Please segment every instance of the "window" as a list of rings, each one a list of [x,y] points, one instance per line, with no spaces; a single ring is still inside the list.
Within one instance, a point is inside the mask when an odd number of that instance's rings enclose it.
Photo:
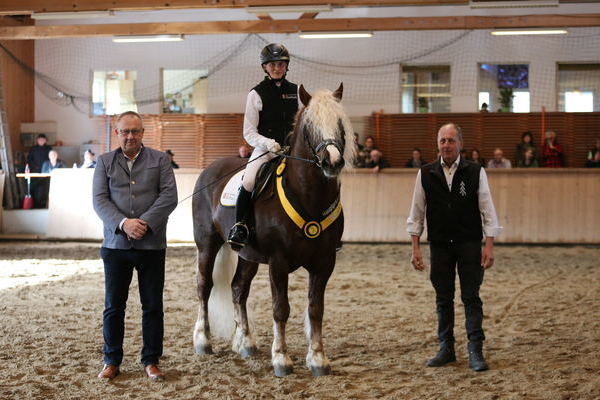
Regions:
[[[92,94],[92,115],[112,115],[119,114],[126,111],[137,111],[137,107],[134,94],[136,75],[136,71],[93,71]]]
[[[558,110],[569,112],[589,112],[600,111],[600,105],[598,99],[595,95],[600,89],[600,64],[558,64]]]
[[[162,107],[163,113],[185,113],[192,114],[207,113],[207,108],[208,89],[207,82],[207,71],[203,70],[170,70],[162,69],[162,85],[163,89],[162,98]]]
[[[450,112],[450,70],[449,66],[402,66],[402,113]]]
[[[488,110],[489,112],[490,102],[490,92],[479,92],[478,101],[478,109],[481,110],[484,103],[488,105]]]
[[[488,108],[489,111],[520,112],[530,112],[530,98],[528,82],[528,65],[524,64],[495,64],[479,63],[479,96],[483,93],[488,93],[489,97]],[[478,105],[481,107],[481,100]]]

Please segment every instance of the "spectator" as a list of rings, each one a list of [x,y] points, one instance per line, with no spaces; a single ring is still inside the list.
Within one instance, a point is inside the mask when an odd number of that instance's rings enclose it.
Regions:
[[[488,162],[488,168],[501,168],[508,169],[512,167],[511,164],[510,160],[507,159],[503,157],[503,152],[500,148],[496,148],[494,151],[494,158]]]
[[[412,152],[412,158],[407,161],[405,165],[406,168],[419,168],[428,163],[422,157],[422,153],[420,149],[418,148],[414,148]]]
[[[84,153],[84,159],[83,163],[80,164],[79,168],[95,168],[96,166],[95,154],[89,149],[87,149]]]
[[[174,154],[169,148],[165,153],[167,154],[170,160],[170,161],[172,168],[177,169],[179,168],[179,166],[174,160]]]
[[[52,147],[47,144],[47,139],[46,135],[42,133],[37,135],[36,140],[36,145],[32,146],[27,158],[27,162],[30,172],[34,173],[38,173],[42,172],[42,167],[45,161],[47,161],[49,153]],[[46,178],[36,178],[31,180],[31,193],[34,203],[33,208],[45,208],[46,204],[48,183]]]
[[[489,112],[488,111],[488,104],[484,102],[484,103],[481,104],[481,107],[480,112],[485,113]]]
[[[588,153],[587,158],[588,161],[593,161],[595,158],[596,154],[600,152],[600,138],[596,138],[595,145],[595,147],[591,149]]]
[[[564,166],[564,155],[562,147],[556,140],[556,133],[550,130],[545,133],[545,141],[542,150],[542,167],[547,167],[551,168],[562,167]]]
[[[248,146],[244,144],[245,145],[240,146],[238,150],[239,157],[242,158],[249,158],[252,152],[250,148]]]
[[[355,161],[355,166],[359,168],[366,168],[368,163],[371,161],[371,151],[376,149],[374,139],[372,136],[366,136],[363,148],[360,150]]]
[[[596,151],[594,155],[594,159],[592,160],[588,160],[586,164],[586,167],[589,168],[600,168],[600,151]]]
[[[477,163],[483,167],[485,167],[486,166],[485,159],[481,157],[480,152],[477,148],[475,148],[471,150],[470,158],[467,158],[476,163]]]
[[[54,150],[50,150],[48,154],[48,160],[47,160],[43,163],[41,172],[44,173],[50,173],[55,169],[60,168],[64,168],[64,165],[63,161],[58,158],[58,152]]]
[[[370,153],[370,159],[365,163],[365,168],[369,168],[373,170],[373,172],[378,172],[384,168],[389,168],[390,166],[389,162],[383,158],[383,155],[381,151],[377,149],[373,149]]]
[[[364,146],[359,143],[359,134],[355,132],[354,135],[354,143],[356,150],[357,155],[359,152],[363,150]]]
[[[535,157],[533,148],[530,148],[525,152],[524,157],[522,160],[518,160],[517,165],[518,168],[538,168],[539,166],[538,160]]]
[[[537,149],[535,146],[532,133],[529,131],[527,131],[522,134],[521,138],[521,142],[517,145],[516,152],[516,156],[515,158],[517,166],[520,167],[524,160],[526,151],[531,149],[533,153],[533,156],[537,164]]]

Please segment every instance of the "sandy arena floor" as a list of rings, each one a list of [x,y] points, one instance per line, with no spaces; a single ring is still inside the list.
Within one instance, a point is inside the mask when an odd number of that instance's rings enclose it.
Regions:
[[[457,364],[437,369],[425,368],[425,361],[436,352],[434,296],[427,274],[410,269],[408,245],[345,245],[326,294],[325,345],[333,366],[333,375],[314,379],[303,365],[306,349],[302,326],[307,274],[301,269],[290,278],[291,317],[288,326],[288,347],[295,364],[295,374],[283,379],[273,377],[270,365],[271,323],[270,294],[266,268],[261,268],[252,286],[259,354],[250,360],[242,360],[229,351],[229,343],[218,340],[214,343],[215,356],[195,356],[191,336],[197,309],[193,247],[170,247],[167,254],[167,275],[165,295],[165,354],[160,365],[168,375],[163,383],[148,382],[138,362],[141,345],[140,310],[135,278],[130,293],[126,326],[125,357],[120,376],[108,384],[95,378],[101,367],[103,277],[97,244],[0,242],[0,399],[378,399],[600,399],[600,249],[596,247],[496,247],[496,264],[486,275],[482,290],[487,338],[485,351],[492,370],[478,374],[467,369],[462,306],[457,302]],[[50,280],[39,282],[38,274]]]

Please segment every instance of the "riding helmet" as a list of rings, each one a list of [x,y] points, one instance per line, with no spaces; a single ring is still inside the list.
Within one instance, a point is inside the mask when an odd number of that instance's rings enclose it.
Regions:
[[[278,61],[285,61],[289,63],[290,59],[289,53],[287,49],[281,44],[275,43],[271,43],[263,48],[260,54],[260,58],[261,66],[269,62]]]

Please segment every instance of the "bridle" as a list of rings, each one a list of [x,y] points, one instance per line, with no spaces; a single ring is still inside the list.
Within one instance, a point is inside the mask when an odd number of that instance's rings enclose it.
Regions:
[[[310,159],[292,156],[286,152],[276,153],[283,157],[297,160],[307,162],[313,164],[322,169],[323,169],[323,160],[319,157],[318,153],[328,146],[332,145],[339,151],[342,156],[342,163],[344,163],[343,157],[345,145],[345,140],[343,139],[344,144],[339,141],[332,139],[327,139],[322,141],[315,147],[311,142],[306,128],[304,128],[303,133],[305,143],[311,151],[312,159]]]

